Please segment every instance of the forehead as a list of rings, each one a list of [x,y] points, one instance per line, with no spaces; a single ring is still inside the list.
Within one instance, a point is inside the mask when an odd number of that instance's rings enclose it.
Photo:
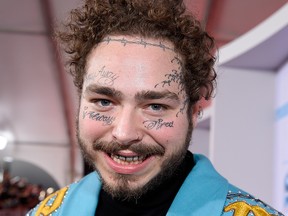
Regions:
[[[109,76],[114,78],[113,82],[108,83],[112,85],[119,82],[127,86],[127,82],[137,82],[138,85],[155,85],[160,82],[165,81],[170,76],[174,74],[174,79],[177,79],[181,71],[181,60],[175,51],[171,42],[152,39],[147,39],[132,37],[125,37],[120,36],[116,37],[107,37],[95,48],[91,52],[87,60],[86,71],[86,77],[93,75],[94,77],[105,76]]]

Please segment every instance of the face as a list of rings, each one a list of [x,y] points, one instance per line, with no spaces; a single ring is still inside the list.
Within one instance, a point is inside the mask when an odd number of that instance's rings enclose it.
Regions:
[[[87,60],[86,71],[80,103],[78,122],[78,137],[80,145],[85,157],[95,168],[101,177],[104,189],[113,196],[127,198],[140,196],[152,187],[156,187],[164,179],[171,174],[183,159],[186,153],[192,129],[192,116],[187,116],[187,102],[184,87],[181,81],[181,58],[174,52],[172,43],[151,39],[141,39],[134,37],[124,37],[108,37],[95,48],[91,52]]]

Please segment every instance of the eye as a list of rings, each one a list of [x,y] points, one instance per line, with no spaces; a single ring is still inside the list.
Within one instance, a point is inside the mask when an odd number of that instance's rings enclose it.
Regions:
[[[101,99],[96,102],[99,104],[99,105],[104,107],[109,106],[111,105],[111,101],[110,101],[106,99]]]
[[[151,110],[156,111],[160,111],[166,109],[163,105],[159,104],[151,104],[150,106]]]
[[[90,101],[90,102],[94,104],[96,109],[100,110],[98,111],[103,110],[101,111],[106,110],[112,108],[113,103],[110,100],[106,99],[94,99]]]

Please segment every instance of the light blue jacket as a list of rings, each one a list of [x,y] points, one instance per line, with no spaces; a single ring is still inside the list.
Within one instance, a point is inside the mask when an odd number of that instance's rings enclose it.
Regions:
[[[285,216],[276,211],[261,201],[257,199],[228,183],[226,179],[217,173],[208,159],[201,155],[194,154],[194,159],[196,164],[185,180],[168,211],[167,216],[246,216],[250,215],[259,216],[265,216],[274,215]],[[43,215],[60,216],[94,216],[98,202],[98,198],[101,187],[100,179],[97,173],[93,172],[85,177],[81,180],[66,187],[49,196],[28,213],[27,216],[39,216]]]

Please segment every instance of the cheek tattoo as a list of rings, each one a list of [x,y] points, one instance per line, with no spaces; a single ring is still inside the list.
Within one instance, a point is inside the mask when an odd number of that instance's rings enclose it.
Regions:
[[[99,113],[92,111],[87,111],[88,107],[84,107],[84,112],[83,110],[82,117],[83,119],[87,118],[93,120],[101,122],[103,122],[104,127],[106,125],[111,125],[115,119],[115,117],[108,116],[104,115],[102,115]]]
[[[163,127],[171,127],[172,129],[174,122],[175,121],[168,122],[164,122],[163,119],[160,119],[156,120],[147,120],[143,122],[144,125],[148,130],[155,129],[157,130],[162,128]]]
[[[178,67],[177,69],[171,69],[173,70],[169,73],[164,75],[167,79],[155,85],[154,88],[156,88],[160,85],[162,85],[162,87],[169,86],[171,86],[172,83],[176,83],[178,86],[178,90],[179,90],[177,94],[179,95],[181,94],[183,95],[185,99],[183,104],[179,111],[178,113],[177,111],[176,117],[178,117],[179,113],[181,113],[183,114],[186,107],[188,103],[188,98],[186,97],[185,88],[183,80],[184,80],[183,75],[182,66],[183,64],[179,58],[175,56],[171,61],[172,64],[175,63],[179,66]]]

